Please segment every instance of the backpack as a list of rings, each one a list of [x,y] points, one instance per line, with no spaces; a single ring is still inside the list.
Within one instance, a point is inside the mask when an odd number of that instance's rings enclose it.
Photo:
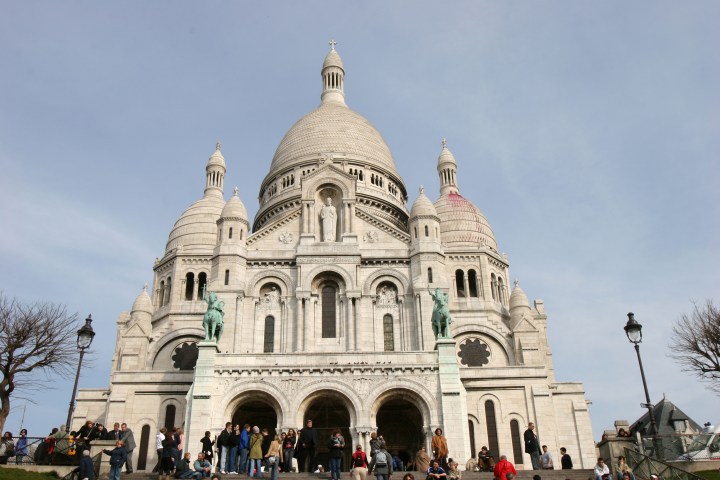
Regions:
[[[365,466],[365,463],[361,454],[355,454],[354,465],[354,467],[360,468]]]
[[[375,460],[375,466],[380,467],[386,467],[387,465],[387,456],[385,452],[381,450],[376,451]]]

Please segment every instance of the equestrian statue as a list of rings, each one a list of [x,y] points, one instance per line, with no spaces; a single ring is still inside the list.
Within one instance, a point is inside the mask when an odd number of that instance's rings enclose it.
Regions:
[[[434,294],[428,287],[428,292],[434,300],[434,306],[432,314],[432,327],[435,338],[449,338],[449,325],[453,322],[450,314],[448,305],[449,295],[442,292],[440,288],[436,288]]]
[[[203,286],[203,300],[209,305],[203,319],[203,325],[205,333],[205,341],[211,341],[215,340],[219,343],[223,329],[224,307],[224,302],[219,300],[215,292],[206,293],[206,286]]]

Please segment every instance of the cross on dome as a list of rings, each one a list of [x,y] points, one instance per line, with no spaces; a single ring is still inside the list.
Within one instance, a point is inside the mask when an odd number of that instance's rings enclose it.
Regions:
[[[143,290],[143,291],[147,291],[148,284],[146,283],[144,283]]]
[[[515,278],[514,282],[514,286],[516,289],[519,285],[519,281],[518,278]]]
[[[233,194],[234,196],[238,196],[238,188],[236,185],[233,190]]]
[[[423,185],[420,185],[419,188],[419,194],[424,194],[424,189]]]
[[[332,38],[330,42],[328,42],[331,47],[331,50],[335,50],[335,45],[337,45],[337,42],[333,39]]]
[[[221,148],[221,143],[222,142],[218,141],[216,143],[216,151],[219,151]]]
[[[446,138],[442,138],[441,142],[442,146],[442,148],[447,148],[447,143]]]

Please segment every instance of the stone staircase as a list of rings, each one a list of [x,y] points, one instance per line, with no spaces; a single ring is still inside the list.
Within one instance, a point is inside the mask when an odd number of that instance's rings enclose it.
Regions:
[[[531,480],[535,474],[540,475],[542,480],[586,480],[594,475],[591,469],[575,469],[573,470],[545,470],[541,471],[523,470],[518,470],[517,480]],[[316,474],[304,473],[279,473],[278,480],[330,480],[329,473]],[[136,472],[132,474],[122,474],[122,480],[158,480],[159,476],[156,474],[141,472]],[[493,474],[488,472],[462,472],[462,480],[493,480]],[[401,480],[406,473],[412,473],[416,480],[425,480],[426,474],[417,472],[396,472],[392,476],[393,480]],[[223,480],[237,479],[248,480],[246,475],[227,475],[222,475]],[[350,472],[343,472],[342,480],[351,480]],[[270,475],[266,471],[262,478],[266,480],[270,480]],[[108,480],[108,475],[100,475],[99,480]],[[375,480],[373,475],[368,475],[368,480]]]

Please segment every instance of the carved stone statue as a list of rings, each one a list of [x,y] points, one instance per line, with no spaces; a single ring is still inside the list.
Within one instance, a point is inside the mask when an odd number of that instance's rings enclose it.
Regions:
[[[325,204],[322,209],[320,216],[322,221],[323,242],[334,242],[336,238],[337,218],[336,208],[332,204],[332,198],[328,196],[325,200]]]
[[[433,299],[435,304],[433,309],[432,318],[432,327],[435,338],[449,338],[449,325],[453,322],[450,314],[448,305],[449,295],[441,292],[440,288],[436,288],[434,293],[428,288],[429,293]]]
[[[269,292],[265,293],[263,300],[267,307],[279,307],[279,302],[280,296],[277,288],[273,286]]]
[[[397,293],[392,287],[388,288],[387,286],[383,285],[377,297],[377,304],[381,306],[393,306],[397,304]]]
[[[204,285],[203,290],[203,300],[209,305],[203,319],[203,325],[205,333],[205,341],[220,341],[223,328],[224,310],[224,302],[219,300],[216,293],[214,292],[207,293]]]

